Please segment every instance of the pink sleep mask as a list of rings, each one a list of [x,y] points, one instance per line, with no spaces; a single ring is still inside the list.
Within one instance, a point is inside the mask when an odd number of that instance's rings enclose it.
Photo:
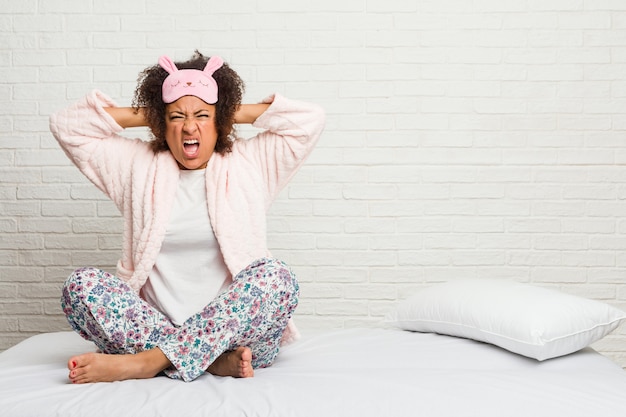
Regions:
[[[169,57],[164,55],[159,58],[159,65],[169,73],[162,86],[162,99],[167,104],[171,103],[184,96],[190,95],[198,97],[208,104],[215,104],[218,100],[218,87],[214,78],[212,77],[213,73],[223,65],[223,60],[218,56],[212,56],[208,61],[203,71],[192,69],[185,69],[179,70],[174,63]]]

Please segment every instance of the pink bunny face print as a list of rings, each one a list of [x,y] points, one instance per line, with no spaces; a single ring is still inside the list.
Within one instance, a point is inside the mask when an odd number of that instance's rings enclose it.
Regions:
[[[196,96],[208,104],[215,104],[218,100],[218,87],[214,78],[212,77],[213,73],[223,65],[223,60],[218,56],[212,56],[208,61],[205,67],[202,71],[193,69],[187,69],[179,70],[174,63],[169,57],[164,55],[159,58],[159,65],[169,73],[162,86],[162,99],[167,104],[171,103],[184,96]]]

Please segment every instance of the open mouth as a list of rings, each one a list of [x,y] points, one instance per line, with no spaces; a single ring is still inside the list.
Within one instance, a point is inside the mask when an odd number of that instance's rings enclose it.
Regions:
[[[191,158],[197,156],[199,147],[199,141],[195,139],[188,139],[183,141],[183,150],[186,157]]]

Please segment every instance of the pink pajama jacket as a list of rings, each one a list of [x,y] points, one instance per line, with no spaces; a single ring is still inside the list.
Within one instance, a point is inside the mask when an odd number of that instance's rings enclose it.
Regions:
[[[113,201],[122,214],[124,221],[122,257],[117,264],[116,274],[138,292],[146,282],[162,245],[178,184],[179,166],[169,151],[154,153],[146,141],[122,137],[117,133],[123,130],[103,108],[117,106],[112,100],[100,91],[95,90],[73,105],[52,115],[50,119],[50,129],[64,151],[81,172]],[[266,240],[266,215],[271,203],[304,162],[319,138],[324,126],[325,115],[320,107],[312,104],[291,100],[277,94],[264,101],[272,104],[252,125],[264,130],[249,140],[236,139],[231,152],[224,155],[214,153],[209,160],[206,171],[206,189],[210,221],[230,273],[233,277],[255,259],[271,256]],[[281,344],[289,343],[299,336],[291,320],[282,338]]]

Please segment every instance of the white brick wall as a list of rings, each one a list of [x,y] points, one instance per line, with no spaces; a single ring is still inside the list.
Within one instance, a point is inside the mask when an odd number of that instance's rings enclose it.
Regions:
[[[626,2],[615,0],[412,0],[283,1],[257,0],[230,2],[67,1],[0,1],[0,177],[0,350],[41,331],[68,330],[57,303],[60,284],[73,268],[90,264],[113,270],[120,248],[120,219],[112,205],[71,167],[48,132],[47,115],[98,86],[122,104],[129,104],[138,72],[165,53],[177,59],[187,58],[195,48],[225,57],[247,80],[247,101],[256,101],[273,91],[322,104],[328,112],[327,130],[313,156],[271,209],[269,239],[274,252],[294,266],[302,283],[302,300],[297,319],[303,329],[377,325],[388,309],[420,287],[441,280],[481,276],[526,281],[626,307]],[[626,330],[624,326],[594,347],[626,366]]]

